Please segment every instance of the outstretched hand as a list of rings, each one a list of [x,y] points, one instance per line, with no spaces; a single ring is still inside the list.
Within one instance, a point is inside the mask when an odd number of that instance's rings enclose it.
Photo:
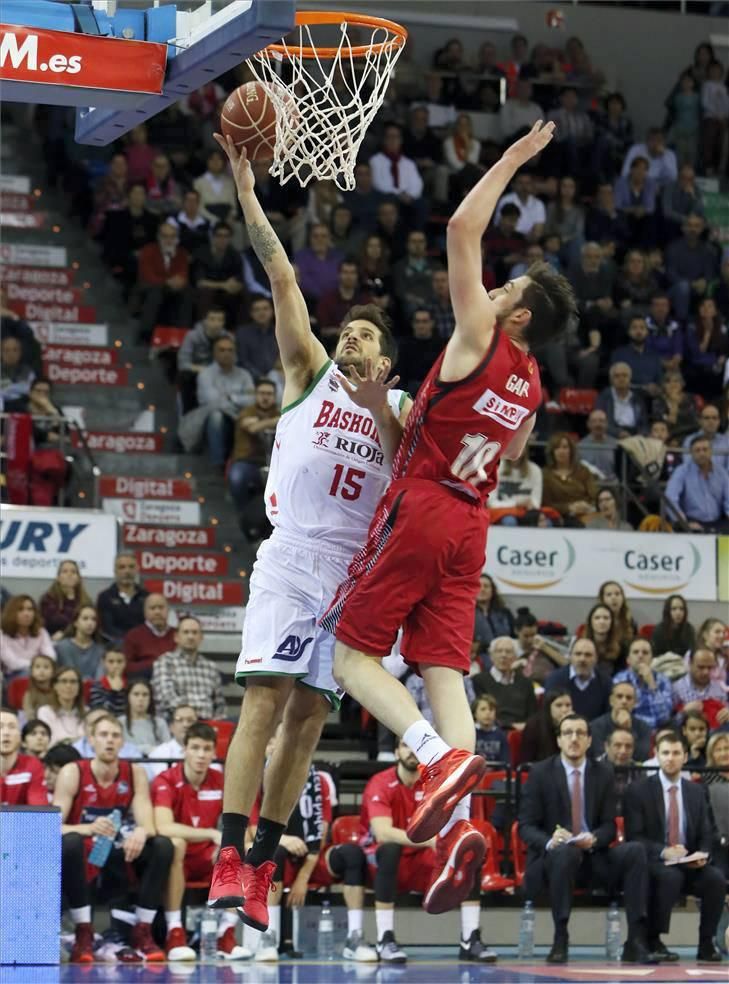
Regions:
[[[375,369],[372,359],[367,359],[365,365],[365,373],[363,377],[354,366],[350,366],[350,378],[345,377],[342,373],[338,373],[338,379],[346,393],[355,404],[374,413],[386,404],[388,392],[396,386],[399,381],[400,376],[394,376],[391,380],[387,380],[388,370],[385,366]]]
[[[238,149],[230,136],[224,136],[218,133],[214,133],[214,138],[229,159],[238,194],[251,192],[256,184],[244,144]]]
[[[519,167],[526,163],[543,150],[551,141],[555,132],[555,123],[551,121],[544,124],[542,120],[538,120],[529,132],[523,136],[508,148],[505,154],[516,159]]]

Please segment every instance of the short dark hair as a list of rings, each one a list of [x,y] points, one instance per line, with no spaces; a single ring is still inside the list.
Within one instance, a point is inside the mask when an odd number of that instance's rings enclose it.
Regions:
[[[52,384],[50,380],[46,377],[42,376],[37,376],[32,382],[30,388],[31,390],[40,384],[46,385],[50,388],[52,388]]]
[[[227,222],[221,221],[216,224],[213,230],[213,235],[221,231],[226,231],[232,235],[233,231],[232,227]]]
[[[556,340],[567,328],[569,324],[577,315],[577,303],[573,289],[568,280],[547,263],[538,262],[529,267],[525,275],[531,280],[524,290],[518,306],[528,308],[532,313],[529,336],[535,347]]]
[[[706,443],[711,446],[710,440],[706,437],[702,435],[695,435],[691,440],[689,446],[691,451],[697,443]]]
[[[222,334],[213,341],[212,345],[213,353],[220,343],[233,343],[235,348],[235,340],[228,334]]]
[[[188,612],[183,612],[178,617],[178,624],[177,628],[179,629],[183,621],[188,620],[192,620],[196,622],[202,631],[202,623],[199,617],[192,613]]]
[[[276,383],[267,377],[261,377],[256,380],[255,384],[255,388],[257,389],[262,386],[269,386],[276,390]]]
[[[374,303],[353,306],[345,315],[341,322],[342,329],[354,320],[365,320],[370,322],[378,329],[381,355],[390,359],[391,365],[395,364],[398,353],[397,346],[392,331],[391,322],[387,315]]]
[[[517,609],[517,613],[514,625],[516,631],[524,627],[538,626],[538,620],[528,607],[521,607]]]
[[[685,751],[687,748],[687,744],[683,735],[676,731],[671,730],[659,735],[655,744],[655,749],[657,753],[662,743],[669,743],[673,744],[677,743],[682,745]]]
[[[588,735],[591,735],[590,723],[586,717],[576,712],[571,712],[566,715],[560,720],[558,728],[558,735],[561,735],[562,731],[562,725],[568,721],[581,721],[585,723]]]
[[[25,741],[26,737],[38,727],[43,728],[46,732],[50,741],[51,736],[51,730],[47,723],[39,719],[35,718],[28,721],[22,728],[21,735],[22,740]]]
[[[217,736],[213,727],[208,724],[199,721],[189,726],[185,735],[184,741],[185,747],[191,739],[196,738],[211,742],[216,746]]]
[[[48,767],[55,768],[60,768],[72,762],[79,761],[82,757],[80,753],[72,745],[62,744],[57,744],[50,748],[43,759],[43,764]]]
[[[211,313],[221,313],[225,316],[227,316],[226,309],[221,304],[215,303],[209,306],[205,311],[204,318]]]
[[[501,210],[501,216],[512,216],[518,219],[521,215],[521,210],[516,204],[511,202],[506,202],[503,206]]]

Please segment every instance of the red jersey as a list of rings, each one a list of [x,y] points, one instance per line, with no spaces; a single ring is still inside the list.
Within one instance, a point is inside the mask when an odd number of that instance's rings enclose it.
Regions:
[[[402,440],[393,464],[393,481],[402,478],[420,478],[444,483],[484,503],[496,483],[499,461],[520,425],[536,412],[542,401],[541,383],[537,363],[533,356],[520,350],[497,325],[488,350],[479,365],[464,379],[453,382],[443,382],[439,378],[444,352],[436,361],[419,391],[407,421]]]
[[[158,775],[151,784],[151,794],[153,805],[167,807],[172,810],[175,822],[194,827],[213,829],[217,827],[223,804],[223,775],[219,770],[209,769],[199,789],[195,789],[184,775],[184,763],[180,762]]]
[[[0,805],[18,805],[47,806],[49,802],[44,773],[44,768],[40,760],[30,755],[18,754],[15,764],[5,776],[0,776]]]
[[[116,808],[120,810],[122,817],[122,832],[135,824],[131,815],[131,806],[134,795],[134,783],[131,763],[125,760],[118,760],[118,772],[113,782],[107,786],[99,785],[91,767],[93,760],[79,760],[75,764],[79,771],[79,789],[74,799],[68,816],[65,822],[70,825],[92,823],[97,817],[110,815]]]
[[[416,787],[408,787],[399,779],[396,765],[375,775],[368,781],[363,794],[360,816],[360,844],[365,847],[375,843],[370,826],[372,818],[381,817],[390,817],[393,826],[399,829],[405,830],[416,807]],[[404,847],[404,851],[422,849]],[[421,791],[418,796],[422,798]]]

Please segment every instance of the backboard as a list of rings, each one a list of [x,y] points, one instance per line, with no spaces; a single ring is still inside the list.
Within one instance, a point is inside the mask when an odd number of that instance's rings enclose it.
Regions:
[[[76,142],[105,146],[133,128],[247,59],[251,55],[287,34],[294,24],[296,0],[132,0],[2,0],[0,32],[0,78],[4,101],[77,106]]]

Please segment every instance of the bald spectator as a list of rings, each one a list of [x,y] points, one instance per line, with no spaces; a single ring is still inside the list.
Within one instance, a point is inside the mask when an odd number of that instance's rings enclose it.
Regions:
[[[156,659],[164,653],[172,651],[175,647],[175,629],[169,625],[169,605],[162,594],[149,594],[144,600],[144,622],[127,633],[124,639],[122,648],[127,660],[127,672],[130,677],[142,676],[149,679]]]
[[[608,418],[607,430],[610,435],[619,439],[635,434],[645,433],[648,426],[647,412],[642,398],[632,388],[632,372],[628,363],[618,362],[611,365],[609,372],[610,385],[599,393],[596,403],[596,408],[603,410]]]
[[[690,445],[690,459],[678,466],[670,477],[665,494],[667,500],[673,508],[671,512],[683,518],[689,527],[696,532],[729,532],[729,470],[713,461],[712,446],[708,439],[702,436],[692,438]]]
[[[612,681],[597,668],[597,652],[593,641],[585,638],[576,638],[571,645],[569,665],[554,671],[546,678],[544,685],[546,692],[556,688],[565,688],[571,696],[574,713],[585,716],[590,722],[607,712]]]
[[[471,681],[476,695],[488,694],[496,700],[497,710],[497,722],[502,728],[521,730],[525,727],[527,719],[537,711],[536,697],[532,683],[514,668],[517,652],[515,640],[507,636],[499,636],[492,640],[489,650],[492,667],[472,677]]]
[[[613,686],[624,681],[630,682],[636,690],[637,702],[633,713],[635,717],[645,722],[651,729],[655,729],[670,720],[672,709],[671,683],[668,678],[652,669],[652,647],[649,641],[639,637],[632,640],[629,649],[627,659],[628,668],[616,674],[613,678]]]
[[[579,455],[581,460],[599,470],[603,478],[612,479],[616,477],[615,468],[615,452],[618,445],[616,438],[608,434],[608,418],[604,410],[596,408],[589,414],[587,422],[587,435],[578,442]]]
[[[100,593],[97,599],[97,610],[99,615],[100,627],[103,637],[114,646],[118,647],[128,631],[144,623],[144,600],[148,593],[137,581],[138,571],[136,556],[133,551],[123,551],[116,556],[114,568],[115,581],[111,586]]]
[[[181,704],[191,705],[201,719],[220,719],[225,717],[225,701],[222,690],[222,677],[215,663],[201,655],[200,648],[204,636],[199,620],[194,616],[185,616],[180,619],[176,634],[176,649],[160,657],[153,666],[152,683],[157,710],[170,716],[173,710]]]
[[[650,756],[651,728],[647,723],[633,715],[637,702],[636,686],[629,680],[613,682],[609,700],[610,710],[591,722],[592,745],[591,750],[593,755],[599,757],[605,749],[612,733],[618,729],[626,730],[632,739],[631,756],[642,762]]]
[[[140,337],[146,341],[150,339],[154,326],[159,323],[189,327],[192,322],[192,296],[189,285],[190,273],[190,260],[188,252],[180,246],[177,227],[168,222],[162,222],[157,232],[157,239],[141,248],[138,255],[138,273],[137,288],[141,301],[140,326]]]
[[[729,722],[729,708],[726,691],[721,682],[711,677],[716,667],[716,656],[710,649],[696,648],[691,656],[688,673],[673,684],[672,692],[674,712],[681,717],[692,710],[705,715],[712,729],[726,726]]]

